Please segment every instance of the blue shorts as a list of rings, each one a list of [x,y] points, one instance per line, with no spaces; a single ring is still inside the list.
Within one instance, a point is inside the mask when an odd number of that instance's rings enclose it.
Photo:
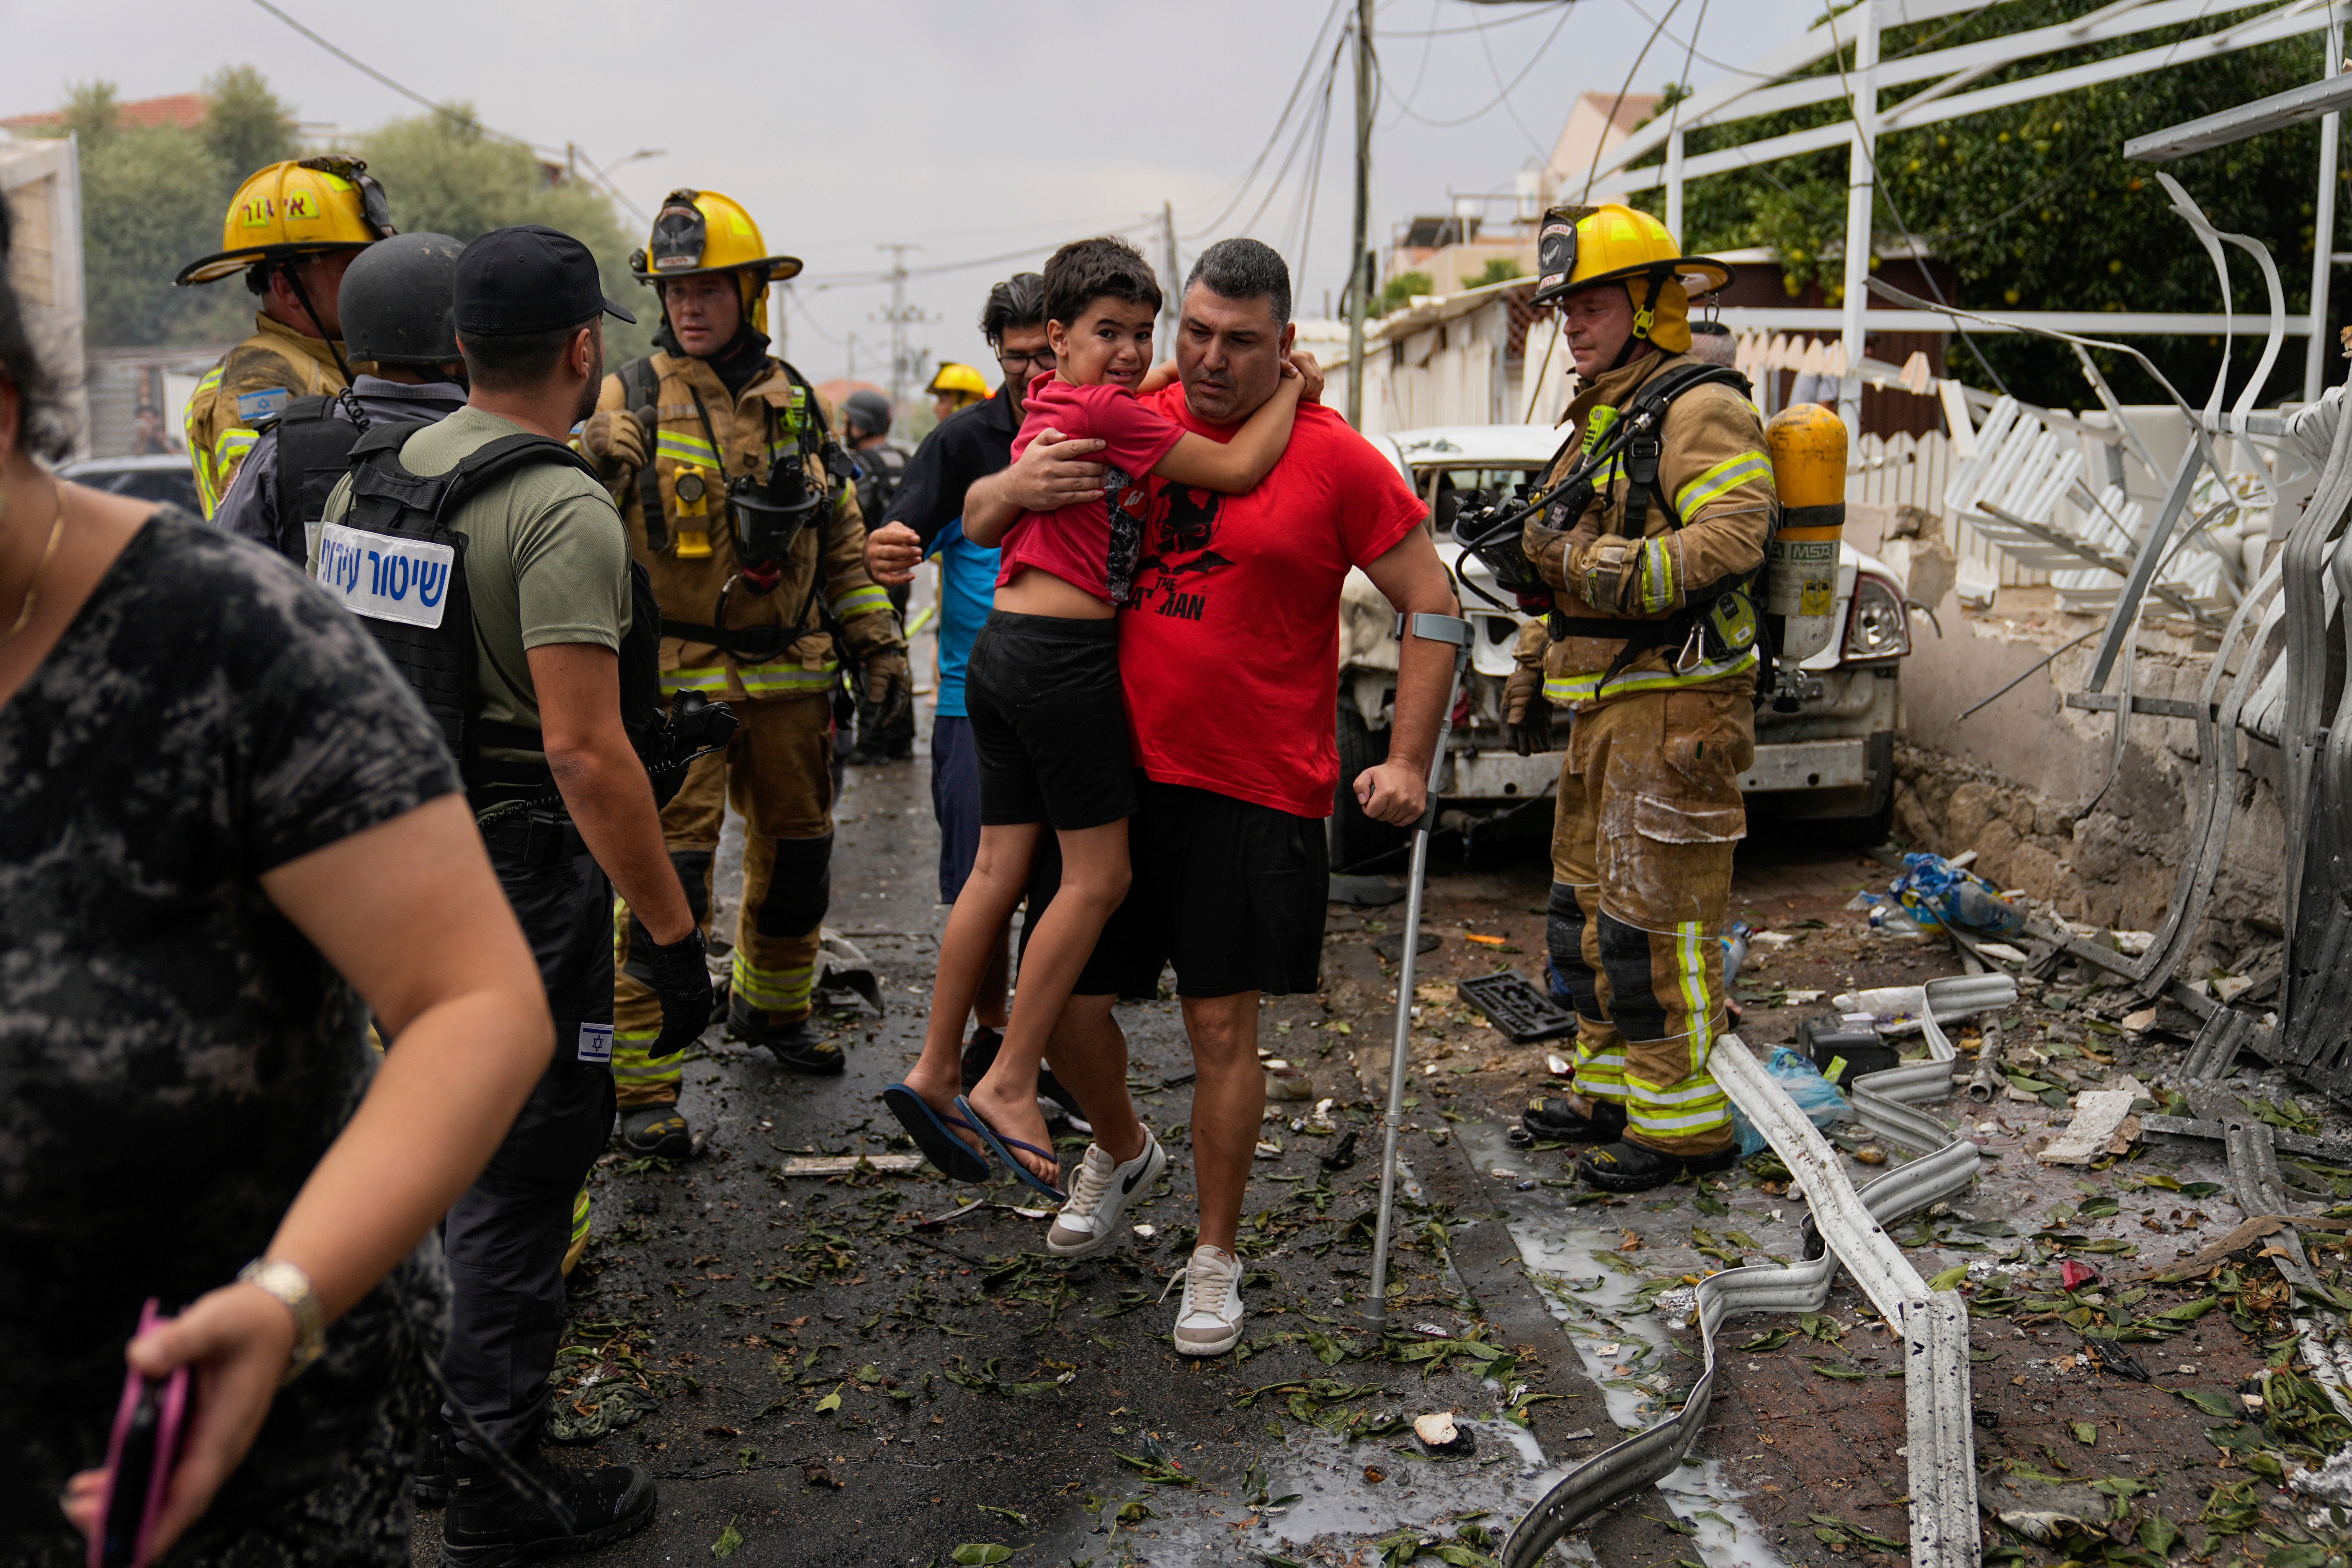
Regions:
[[[935,816],[940,833],[939,871],[941,903],[953,903],[968,879],[976,858],[981,826],[978,759],[969,717],[939,715],[934,718],[931,745],[931,788]]]

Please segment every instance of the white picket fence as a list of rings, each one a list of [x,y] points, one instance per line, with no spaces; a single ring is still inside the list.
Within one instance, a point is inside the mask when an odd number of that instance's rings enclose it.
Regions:
[[[1887,440],[1867,433],[1859,439],[1850,461],[1847,492],[1848,503],[1918,507],[1944,519],[1947,538],[1959,559],[1982,564],[2004,586],[2038,585],[2049,582],[2048,573],[2022,568],[1948,510],[1945,499],[1955,460],[1949,437],[1939,430],[1919,437],[1903,432]]]

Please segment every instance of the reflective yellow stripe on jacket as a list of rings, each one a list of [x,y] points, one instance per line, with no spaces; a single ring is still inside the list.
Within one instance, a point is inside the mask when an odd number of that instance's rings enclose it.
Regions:
[[[737,665],[732,669],[747,695],[753,698],[771,697],[827,691],[834,686],[841,666],[836,658],[828,658],[814,670],[796,662]],[[728,667],[708,666],[663,671],[661,679],[665,699],[681,690],[694,690],[714,699],[723,698],[730,690]]]
[[[656,455],[713,469],[724,469],[717,447],[707,439],[664,427],[656,436]]]
[[[1675,497],[1675,510],[1686,525],[1702,507],[1751,479],[1759,479],[1769,486],[1773,479],[1769,459],[1764,452],[1744,453],[1717,464],[1685,484]]]
[[[220,500],[215,481],[213,454],[197,435],[198,411],[207,405],[211,394],[220,385],[225,367],[216,363],[200,380],[184,410],[184,439],[196,484],[202,514],[209,520]]]
[[[1704,685],[1753,668],[1758,662],[1757,651],[1751,647],[1727,659],[1696,665],[1685,671],[1627,669],[1602,686],[1602,671],[1548,675],[1543,684],[1544,697],[1556,707],[1641,691],[1663,690]]]
[[[845,623],[857,616],[879,611],[888,611],[891,606],[887,590],[877,584],[868,584],[856,587],[830,601],[830,606],[835,616]]]

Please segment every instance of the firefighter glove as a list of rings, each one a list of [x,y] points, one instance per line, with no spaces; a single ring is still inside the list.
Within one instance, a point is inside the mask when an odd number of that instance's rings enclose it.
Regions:
[[[1580,549],[1598,537],[1598,525],[1581,521],[1567,531],[1553,530],[1531,520],[1525,527],[1521,544],[1538,577],[1556,588],[1574,589],[1573,563]]]
[[[653,988],[660,1003],[664,1021],[658,1036],[646,1052],[655,1060],[674,1056],[694,1043],[710,1024],[713,1005],[711,978],[707,965],[705,941],[698,927],[679,942],[666,945],[649,943],[647,952]]]
[[[646,437],[638,420],[627,411],[601,410],[592,415],[582,428],[582,448],[601,477],[609,480],[633,475],[643,468],[648,459]]]
[[[1606,613],[1634,613],[1642,609],[1641,575],[1647,553],[1640,542],[1615,534],[1592,539],[1569,559],[1569,574],[1574,592],[1595,610]]]
[[[1554,750],[1551,728],[1552,708],[1542,693],[1543,676],[1540,668],[1519,662],[1507,680],[1503,695],[1503,737],[1517,754],[1524,757]]]
[[[873,653],[865,659],[862,671],[866,700],[876,711],[875,726],[877,733],[898,722],[912,706],[913,679],[906,652],[893,647]]]

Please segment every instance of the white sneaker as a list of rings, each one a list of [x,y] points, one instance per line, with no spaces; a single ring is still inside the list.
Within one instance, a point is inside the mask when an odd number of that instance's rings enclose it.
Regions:
[[[1212,1246],[1202,1245],[1194,1249],[1184,1274],[1184,1290],[1172,1337],[1178,1353],[1192,1356],[1215,1356],[1231,1350],[1239,1340],[1244,1310],[1238,1286],[1243,1268],[1237,1257]]]
[[[1069,1195],[1047,1233],[1046,1245],[1050,1253],[1064,1258],[1085,1258],[1109,1247],[1117,1238],[1118,1220],[1130,1203],[1149,1191],[1165,1172],[1168,1159],[1147,1128],[1145,1148],[1137,1157],[1121,1164],[1098,1144],[1089,1144],[1076,1171]]]

